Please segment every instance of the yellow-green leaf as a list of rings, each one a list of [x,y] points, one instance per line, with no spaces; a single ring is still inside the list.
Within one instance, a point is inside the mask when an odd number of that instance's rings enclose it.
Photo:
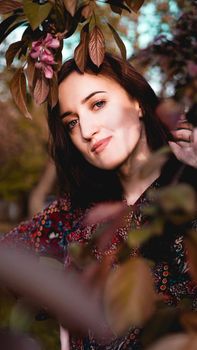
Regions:
[[[141,326],[150,318],[154,311],[156,298],[153,285],[153,279],[149,267],[143,258],[133,258],[119,266],[111,272],[106,283],[104,299],[106,314],[113,331],[118,335],[122,334],[132,326]]]
[[[174,333],[176,334],[165,336],[167,337],[162,338],[159,340],[154,344],[147,349],[148,350],[167,350],[165,349],[174,350],[193,350],[197,349],[197,337],[196,333],[192,334],[182,333]]]
[[[154,171],[162,166],[163,166],[167,159],[170,152],[170,148],[167,146],[165,146],[156,151],[149,157],[147,161],[139,170],[139,177],[142,179],[144,179],[151,175]]]
[[[39,27],[39,26],[48,16],[52,8],[52,4],[48,2],[48,3],[41,5],[39,5],[35,3],[31,0],[23,0],[24,8],[25,15],[26,15],[28,19],[33,30],[34,30]]]

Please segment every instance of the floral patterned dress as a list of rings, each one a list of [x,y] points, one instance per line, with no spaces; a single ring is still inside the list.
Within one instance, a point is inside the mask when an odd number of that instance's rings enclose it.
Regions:
[[[34,251],[39,255],[53,257],[69,265],[69,258],[67,252],[68,247],[71,242],[87,242],[90,238],[95,228],[94,226],[84,226],[83,222],[85,211],[81,209],[72,209],[71,204],[68,198],[59,198],[31,220],[23,223],[4,236],[3,243],[8,244],[14,241],[17,247],[22,245],[29,249]],[[197,288],[191,280],[188,274],[188,270],[183,243],[183,237],[178,232],[168,247],[170,259],[159,259],[153,269],[156,291],[161,294],[165,302],[169,305],[176,305],[182,299],[186,297],[190,298],[193,304],[193,308],[197,309]],[[101,345],[97,343],[91,333],[85,338],[80,338],[73,334],[70,339],[70,346],[71,350],[120,350],[128,349],[133,350],[142,349],[140,342],[140,329],[132,329],[123,337],[114,339],[110,344]],[[128,216],[125,227],[118,230],[109,249],[109,252],[115,248],[121,242],[126,238],[128,225],[135,223],[136,227],[141,227],[146,220],[141,213],[141,209],[144,205],[148,205],[147,192],[146,190],[138,200],[135,206],[135,211]],[[150,186],[153,188],[160,186],[159,182],[157,181]],[[95,254],[99,253],[95,251]]]

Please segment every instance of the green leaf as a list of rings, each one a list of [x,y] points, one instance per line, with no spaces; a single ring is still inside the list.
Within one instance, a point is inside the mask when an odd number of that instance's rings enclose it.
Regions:
[[[24,302],[23,299],[19,299],[12,309],[11,312],[9,323],[10,323],[10,328],[14,331],[27,331],[33,322],[35,318],[35,312],[33,312],[33,309]]]
[[[17,106],[20,110],[27,118],[31,119],[31,116],[27,108],[26,91],[26,80],[24,72],[22,68],[19,68],[13,77],[10,84],[10,89],[14,100]]]
[[[98,26],[95,26],[91,32],[90,34],[89,47],[89,54],[91,59],[94,64],[98,67],[102,64],[104,58],[105,50],[105,39],[103,34],[101,30]]]
[[[179,209],[183,211],[182,216],[185,214],[195,215],[196,211],[196,194],[193,188],[189,185],[184,183],[179,183],[181,184],[173,185],[169,186],[161,189],[158,193],[158,201],[163,211],[168,212],[172,212],[177,209]]]
[[[13,11],[17,9],[23,8],[23,7],[22,3],[19,2],[15,0],[1,0],[0,3],[0,14],[6,14]]]
[[[119,48],[123,59],[126,60],[126,48],[123,41],[122,40],[117,32],[109,22],[108,25],[110,29],[111,30],[115,41],[118,47]]]
[[[16,42],[15,42],[9,46],[8,50],[6,52],[6,61],[8,68],[11,65],[14,59],[17,54],[18,53],[19,53],[22,47],[24,42],[22,41],[18,41]]]
[[[161,235],[162,233],[163,225],[162,221],[156,220],[153,224],[138,230],[133,230],[128,233],[128,239],[127,237],[128,243],[128,245],[133,248],[136,247],[138,247],[148,240],[152,237],[156,235]]]
[[[32,0],[23,0],[24,6],[24,10],[25,14],[27,17],[33,30],[34,30],[39,27],[39,26],[48,16],[52,8],[52,4],[51,3],[47,3],[43,5],[39,5],[35,3],[34,4]]]

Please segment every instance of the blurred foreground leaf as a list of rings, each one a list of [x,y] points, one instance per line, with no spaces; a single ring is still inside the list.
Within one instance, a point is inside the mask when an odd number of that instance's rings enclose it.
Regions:
[[[111,326],[113,331],[118,335],[120,335],[127,331],[132,326],[141,326],[150,318],[153,313],[155,308],[156,296],[154,291],[152,275],[149,267],[143,258],[132,258],[112,271],[107,280],[105,289],[104,300],[107,317]]]
[[[18,294],[23,296],[34,303],[32,304],[46,307],[48,311],[58,319],[61,324],[67,328],[87,334],[88,329],[92,329],[96,337],[98,338],[109,332],[104,316],[103,310],[98,302],[91,295],[90,290],[86,287],[78,274],[67,271],[62,272],[42,265],[33,257],[28,254],[14,249],[8,249],[4,247],[0,247],[0,278],[2,283],[7,287],[13,290]]]
[[[178,333],[176,334],[167,336],[164,338],[163,338],[146,350],[148,350],[195,350],[197,347],[197,335],[195,334],[188,334],[182,333]]]

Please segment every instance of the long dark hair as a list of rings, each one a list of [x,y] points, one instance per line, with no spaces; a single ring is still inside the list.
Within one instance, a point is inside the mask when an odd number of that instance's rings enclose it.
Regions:
[[[69,193],[74,206],[86,207],[92,202],[102,201],[107,200],[120,199],[122,195],[122,190],[117,176],[115,171],[98,169],[93,166],[86,161],[72,143],[67,130],[63,124],[60,116],[59,103],[52,109],[48,106],[48,122],[51,135],[51,153],[56,165],[59,184],[61,194]],[[143,112],[143,118],[148,144],[151,150],[155,150],[167,143],[167,134],[155,114],[155,110],[158,104],[158,99],[151,87],[143,77],[127,62],[113,55],[106,53],[102,65],[98,69],[89,59],[86,65],[85,72],[90,74],[103,75],[113,79],[125,89],[130,96],[138,101]],[[75,63],[74,59],[70,59],[64,63],[59,73],[58,80],[59,84],[74,71],[81,73]]]

